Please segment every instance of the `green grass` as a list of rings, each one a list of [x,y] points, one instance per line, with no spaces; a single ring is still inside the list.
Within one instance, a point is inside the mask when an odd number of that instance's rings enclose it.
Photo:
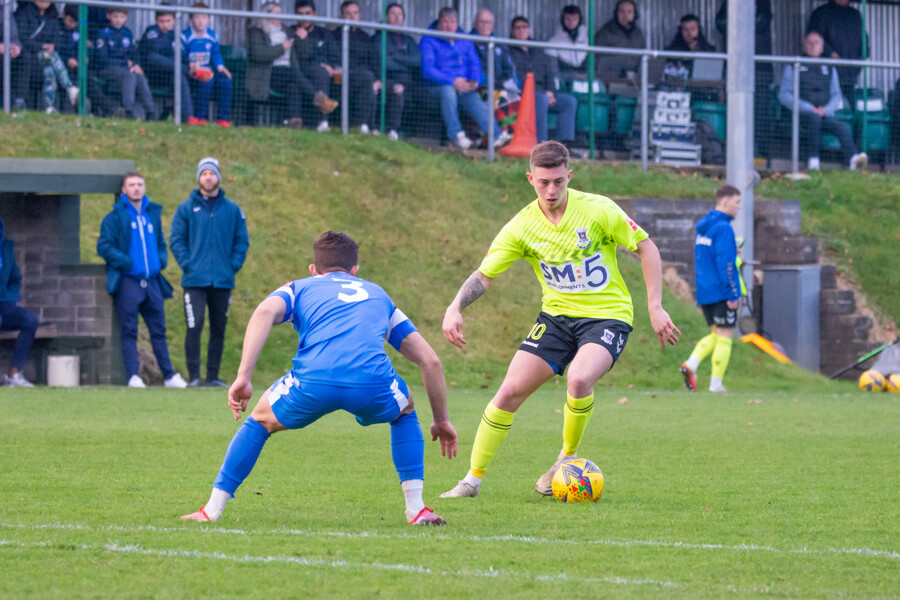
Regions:
[[[496,281],[484,298],[466,312],[465,332],[470,344],[463,353],[445,343],[439,330],[444,311],[463,281],[476,268],[495,234],[534,194],[524,179],[525,162],[503,160],[491,164],[370,137],[327,135],[306,131],[254,128],[186,128],[180,132],[172,123],[142,123],[30,114],[23,117],[0,116],[0,135],[5,153],[17,157],[131,159],[146,176],[149,196],[164,206],[163,224],[167,235],[173,212],[194,186],[196,160],[212,153],[221,160],[225,190],[247,213],[251,244],[245,268],[237,276],[221,376],[231,378],[239,361],[241,335],[256,304],[280,283],[305,274],[314,237],[327,228],[348,231],[361,243],[361,276],[380,283],[438,350],[452,386],[462,390],[496,386],[518,344],[531,327],[539,306],[539,289],[530,268],[522,261]],[[900,303],[896,303],[900,253],[890,251],[899,225],[892,209],[900,194],[887,176],[827,172],[804,184],[767,180],[761,187],[761,196],[799,198],[803,202],[804,228],[838,250],[843,271],[858,279],[872,302],[894,320],[900,320]],[[648,323],[642,278],[636,262],[620,253],[619,263],[634,297],[636,326],[623,361],[604,382],[616,385],[661,386],[707,329],[696,307],[667,295],[664,303],[683,332],[683,347],[661,353]],[[642,172],[638,165],[576,164],[573,187],[620,197],[710,198],[722,181],[658,170]],[[784,368],[745,346],[735,351],[728,382],[736,389],[790,389],[795,385],[822,386],[821,380],[792,368]],[[82,260],[99,263],[95,250],[101,219],[111,206],[110,195],[82,197]],[[268,382],[287,370],[297,339],[288,326],[275,331],[257,371]],[[166,303],[170,345],[174,366],[184,371],[183,343],[185,326],[181,299]],[[165,275],[177,285],[181,274],[173,260]],[[397,366],[411,382],[418,377],[404,361]]]
[[[737,597],[896,598],[900,589],[900,484],[898,480],[900,395],[849,391],[838,394],[809,391],[719,395],[618,388],[601,390],[581,452],[604,470],[606,487],[598,504],[564,506],[532,492],[533,481],[550,465],[560,444],[562,392],[550,384],[525,403],[487,475],[480,498],[443,500],[436,497],[464,474],[475,428],[490,392],[451,392],[451,413],[462,439],[459,459],[443,460],[435,443],[426,444],[426,502],[450,522],[443,529],[413,530],[402,521],[402,498],[390,460],[388,427],[359,428],[347,414],[330,415],[301,432],[278,433],[269,441],[255,469],[219,523],[204,526],[176,519],[202,505],[235,427],[221,393],[100,389],[0,391],[5,423],[0,448],[0,597],[372,597],[445,598],[650,597],[705,598]],[[420,419],[428,426],[428,409],[420,406]]]

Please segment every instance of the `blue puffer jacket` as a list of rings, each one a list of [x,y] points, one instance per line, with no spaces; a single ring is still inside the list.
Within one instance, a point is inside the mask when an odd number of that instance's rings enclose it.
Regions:
[[[0,261],[3,261],[0,265],[0,302],[18,302],[21,298],[20,290],[22,277],[17,265],[14,254],[14,242],[5,238],[5,226],[2,220],[0,220]]]
[[[426,86],[452,85],[457,77],[480,82],[482,70],[479,57],[473,42],[466,40],[452,40],[431,36],[424,36],[419,43],[422,73]],[[437,20],[428,28],[433,30],[437,29]],[[464,33],[460,28],[457,33]]]
[[[695,262],[697,301],[700,305],[711,304],[725,300],[736,301],[741,297],[740,286],[736,265],[737,247],[734,232],[730,224],[732,217],[718,210],[713,209],[700,219],[696,225],[695,250]]]
[[[170,235],[171,252],[184,272],[181,282],[182,287],[211,287],[229,289],[235,288],[235,274],[242,268],[249,246],[249,239],[244,215],[239,206],[225,197],[225,191],[220,189],[215,199],[206,200],[199,190],[193,190],[189,198],[180,205],[174,214]]]
[[[130,253],[132,240],[132,217],[125,203],[120,198],[114,203],[112,211],[105,216],[101,224],[101,229],[97,244],[97,254],[106,261],[107,269],[107,291],[111,294],[117,293],[123,276],[132,270],[133,260]],[[162,206],[148,201],[146,208],[156,239],[160,268],[164,269],[167,264],[168,255],[161,223]],[[173,286],[158,272],[159,283],[164,298],[172,298]]]

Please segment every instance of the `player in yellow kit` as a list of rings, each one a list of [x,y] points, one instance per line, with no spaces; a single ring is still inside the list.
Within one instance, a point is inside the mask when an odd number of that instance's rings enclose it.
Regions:
[[[572,176],[567,147],[553,140],[536,145],[530,155],[530,172],[525,175],[539,196],[507,223],[496,237],[480,267],[465,282],[444,315],[443,332],[448,341],[461,348],[464,344],[462,311],[483,294],[491,280],[507,269],[515,260],[523,258],[532,265],[542,288],[542,309],[535,325],[514,355],[503,383],[485,410],[475,438],[469,471],[457,486],[440,497],[477,497],[485,470],[512,426],[514,414],[524,401],[545,382],[568,369],[562,448],[554,465],[535,483],[536,492],[550,496],[552,475],[561,463],[574,457],[593,410],[593,385],[611,369],[626,344],[633,322],[633,308],[630,296],[616,265],[617,244],[639,253],[646,287],[651,324],[663,348],[677,342],[680,332],[662,306],[661,262],[658,249],[643,230],[608,198],[567,189]]]

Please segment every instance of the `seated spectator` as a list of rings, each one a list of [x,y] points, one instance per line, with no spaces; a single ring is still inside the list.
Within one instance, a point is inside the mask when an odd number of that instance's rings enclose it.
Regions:
[[[34,2],[22,3],[16,12],[15,17],[23,45],[23,53],[22,58],[32,64],[32,77],[39,75],[42,82],[42,100],[39,108],[48,113],[56,112],[55,104],[58,84],[66,88],[69,101],[72,105],[77,102],[79,90],[72,82],[56,48],[60,38],[60,27],[58,14],[55,6],[49,0],[38,0]]]
[[[143,35],[139,48],[140,63],[143,67],[148,80],[157,86],[174,87],[175,59],[175,13],[167,10],[155,12],[155,25],[148,26]],[[189,71],[189,64],[186,57],[182,52],[181,90],[180,88],[181,115],[188,125],[197,125],[201,122],[194,115],[191,91],[187,75]],[[168,3],[164,2],[160,4],[167,7]]]
[[[63,26],[60,30],[60,39],[57,50],[63,63],[66,67],[71,81],[77,81],[79,74],[78,50],[79,42],[79,4],[67,3],[63,13],[62,22]],[[90,111],[99,116],[110,116],[116,108],[94,78],[87,77],[87,97],[90,102]],[[77,107],[73,106],[70,110],[75,111]],[[89,46],[93,45],[89,41]]]
[[[861,13],[856,9],[849,6],[849,0],[832,0],[818,7],[811,15],[807,31],[817,31],[824,39],[824,53],[826,57],[836,59],[840,58],[857,60],[862,59],[863,42],[868,46],[868,36],[864,37],[864,33]],[[840,85],[844,96],[853,101],[855,84],[861,67],[845,67],[841,66],[837,68]]]
[[[440,102],[441,112],[449,141],[464,150],[472,146],[472,142],[463,130],[459,116],[459,103],[467,114],[473,118],[483,132],[492,126],[495,137],[495,147],[502,146],[512,138],[508,132],[502,132],[491,114],[490,106],[482,100],[477,91],[481,77],[481,65],[473,43],[466,40],[454,40],[432,36],[423,36],[419,44],[422,60],[422,73],[428,93]],[[458,26],[458,15],[456,9],[445,7],[439,10],[438,19],[430,25],[429,29],[450,33],[463,33]]]
[[[340,46],[335,46],[333,35],[327,29],[317,26],[311,21],[298,21],[295,30],[296,38],[295,45],[300,71],[307,79],[313,91],[313,104],[322,115],[316,130],[326,133],[330,128],[327,118],[340,104],[329,96],[332,78],[340,75]],[[296,0],[294,13],[306,16],[317,16],[314,0]]]
[[[516,74],[506,45],[496,44],[494,48],[494,90],[510,89],[520,92],[515,78]],[[495,17],[488,9],[481,9],[476,14],[471,34],[487,37],[494,37]],[[487,63],[488,43],[479,41],[474,43],[482,66],[480,86],[487,86]]]
[[[557,112],[558,118],[555,139],[569,145],[574,141],[577,100],[570,94],[556,91],[556,63],[542,49],[523,46],[511,46],[510,55],[515,67],[516,72],[523,84],[528,73],[533,73],[535,82],[535,106],[537,139],[538,143],[548,140],[548,111]],[[529,21],[524,17],[518,16],[512,19],[510,37],[517,40],[531,40]]]
[[[560,18],[560,25],[556,32],[546,41],[550,43],[571,46],[573,49],[550,49],[546,51],[547,55],[558,60],[558,72],[566,81],[575,78],[585,78],[587,74],[586,67],[587,52],[575,48],[579,46],[585,46],[589,44],[587,28],[584,22],[581,10],[576,4],[563,7]]]
[[[107,292],[112,295],[121,330],[121,347],[128,387],[143,388],[147,386],[139,375],[139,363],[137,350],[138,316],[142,315],[149,332],[153,351],[163,375],[165,387],[184,388],[188,385],[172,367],[167,344],[164,299],[172,297],[173,288],[160,272],[167,266],[168,255],[161,223],[162,206],[150,201],[145,194],[145,180],[139,173],[129,172],[124,175],[120,197],[114,202],[113,209],[103,219],[97,245],[97,251],[107,264]]]
[[[16,262],[13,241],[5,237],[5,227],[0,218],[0,330],[20,330],[14,345],[11,367],[2,384],[14,387],[34,387],[24,376],[22,370],[33,342],[39,322],[37,315],[31,311],[17,305],[21,297],[21,285],[22,277]]]
[[[286,124],[293,129],[302,127],[302,106],[303,82],[309,83],[300,71],[293,50],[296,35],[279,19],[262,19],[258,24],[249,28],[247,40],[248,48],[248,63],[245,89],[251,99],[257,102],[265,102],[269,100],[270,90],[282,95],[286,98],[287,112]],[[262,4],[261,11],[272,14],[281,14],[282,10],[278,3],[270,1]]]
[[[4,71],[3,60],[3,54],[9,52],[12,69],[11,70],[11,94],[13,97],[13,104],[18,109],[25,109],[25,104],[24,98],[26,86],[20,86],[18,80],[24,78],[30,78],[30,71],[26,73],[20,73],[17,68],[22,61],[16,59],[21,55],[22,47],[18,34],[18,28],[14,18],[10,20],[10,41],[8,47],[5,45],[4,40],[0,39],[0,81],[2,81]],[[0,9],[0,31],[2,31],[4,20],[3,11]],[[0,98],[2,98],[3,89],[0,86]]]
[[[411,36],[398,32],[387,32],[387,39],[386,68],[387,76],[386,89],[387,95],[385,119],[385,126],[388,131],[388,138],[393,141],[398,140],[402,118],[406,92],[421,66],[421,60],[418,44]],[[387,23],[391,25],[400,26],[404,25],[405,15],[402,5],[395,3],[387,5]]]
[[[806,131],[806,138],[809,148],[808,170],[820,170],[820,151],[823,134],[827,133],[835,136],[839,139],[842,153],[851,170],[863,168],[867,165],[868,159],[865,153],[858,153],[849,127],[834,116],[836,111],[842,107],[843,101],[836,69],[829,65],[801,65],[799,77],[799,102],[798,107],[801,125]],[[779,102],[791,111],[793,104],[793,65],[785,65],[779,95]],[[819,33],[812,31],[807,34],[804,43],[804,55],[813,58],[820,58],[824,51],[824,41]]]
[[[380,50],[376,47],[372,37],[359,27],[351,27],[349,34],[349,55],[348,59],[349,75],[349,89],[350,105],[349,120],[351,124],[358,125],[362,134],[379,133],[374,126],[377,95],[383,86],[380,77],[381,70],[380,61]],[[359,3],[355,0],[345,0],[340,7],[340,15],[342,19],[360,21]],[[341,48],[342,29],[338,28],[333,32],[335,44]]]
[[[635,0],[618,0],[612,18],[599,29],[594,36],[594,45],[598,46],[637,49],[646,49],[646,43],[645,33],[636,24],[638,13]],[[595,58],[599,70],[601,62],[607,62],[614,61],[619,70],[615,77],[634,77],[640,67],[641,60],[639,56],[629,56],[615,57],[607,55],[600,55]]]
[[[155,109],[148,83],[138,62],[137,50],[132,33],[125,25],[129,14],[126,8],[115,7],[108,10],[109,26],[100,30],[96,44],[96,57],[94,67],[101,78],[114,80],[121,91],[122,108],[127,119],[135,118],[134,109],[136,94],[138,94],[145,111],[145,118],[152,121],[155,117]]]
[[[682,17],[675,37],[665,50],[684,52],[716,52],[716,47],[708,42],[703,34],[698,16],[689,14]],[[693,60],[671,60],[667,65],[667,74],[676,74],[686,79],[692,74]]]
[[[209,115],[209,103],[215,90],[216,110],[216,124],[223,127],[230,127],[230,115],[232,99],[232,75],[225,66],[221,55],[219,43],[215,31],[208,27],[210,19],[209,14],[193,13],[190,17],[191,26],[182,32],[182,42],[184,50],[188,57],[193,97],[194,114],[201,124],[207,123]],[[210,7],[202,2],[195,2],[191,7],[206,9]]]

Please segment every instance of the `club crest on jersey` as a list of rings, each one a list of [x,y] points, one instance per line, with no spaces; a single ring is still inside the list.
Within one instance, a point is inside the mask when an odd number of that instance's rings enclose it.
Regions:
[[[577,236],[577,240],[576,244],[578,248],[584,249],[590,247],[592,242],[587,234],[587,228],[577,228],[576,231]]]
[[[612,344],[614,340],[615,335],[612,331],[608,329],[604,329],[604,332],[602,337],[602,341],[607,344]]]

